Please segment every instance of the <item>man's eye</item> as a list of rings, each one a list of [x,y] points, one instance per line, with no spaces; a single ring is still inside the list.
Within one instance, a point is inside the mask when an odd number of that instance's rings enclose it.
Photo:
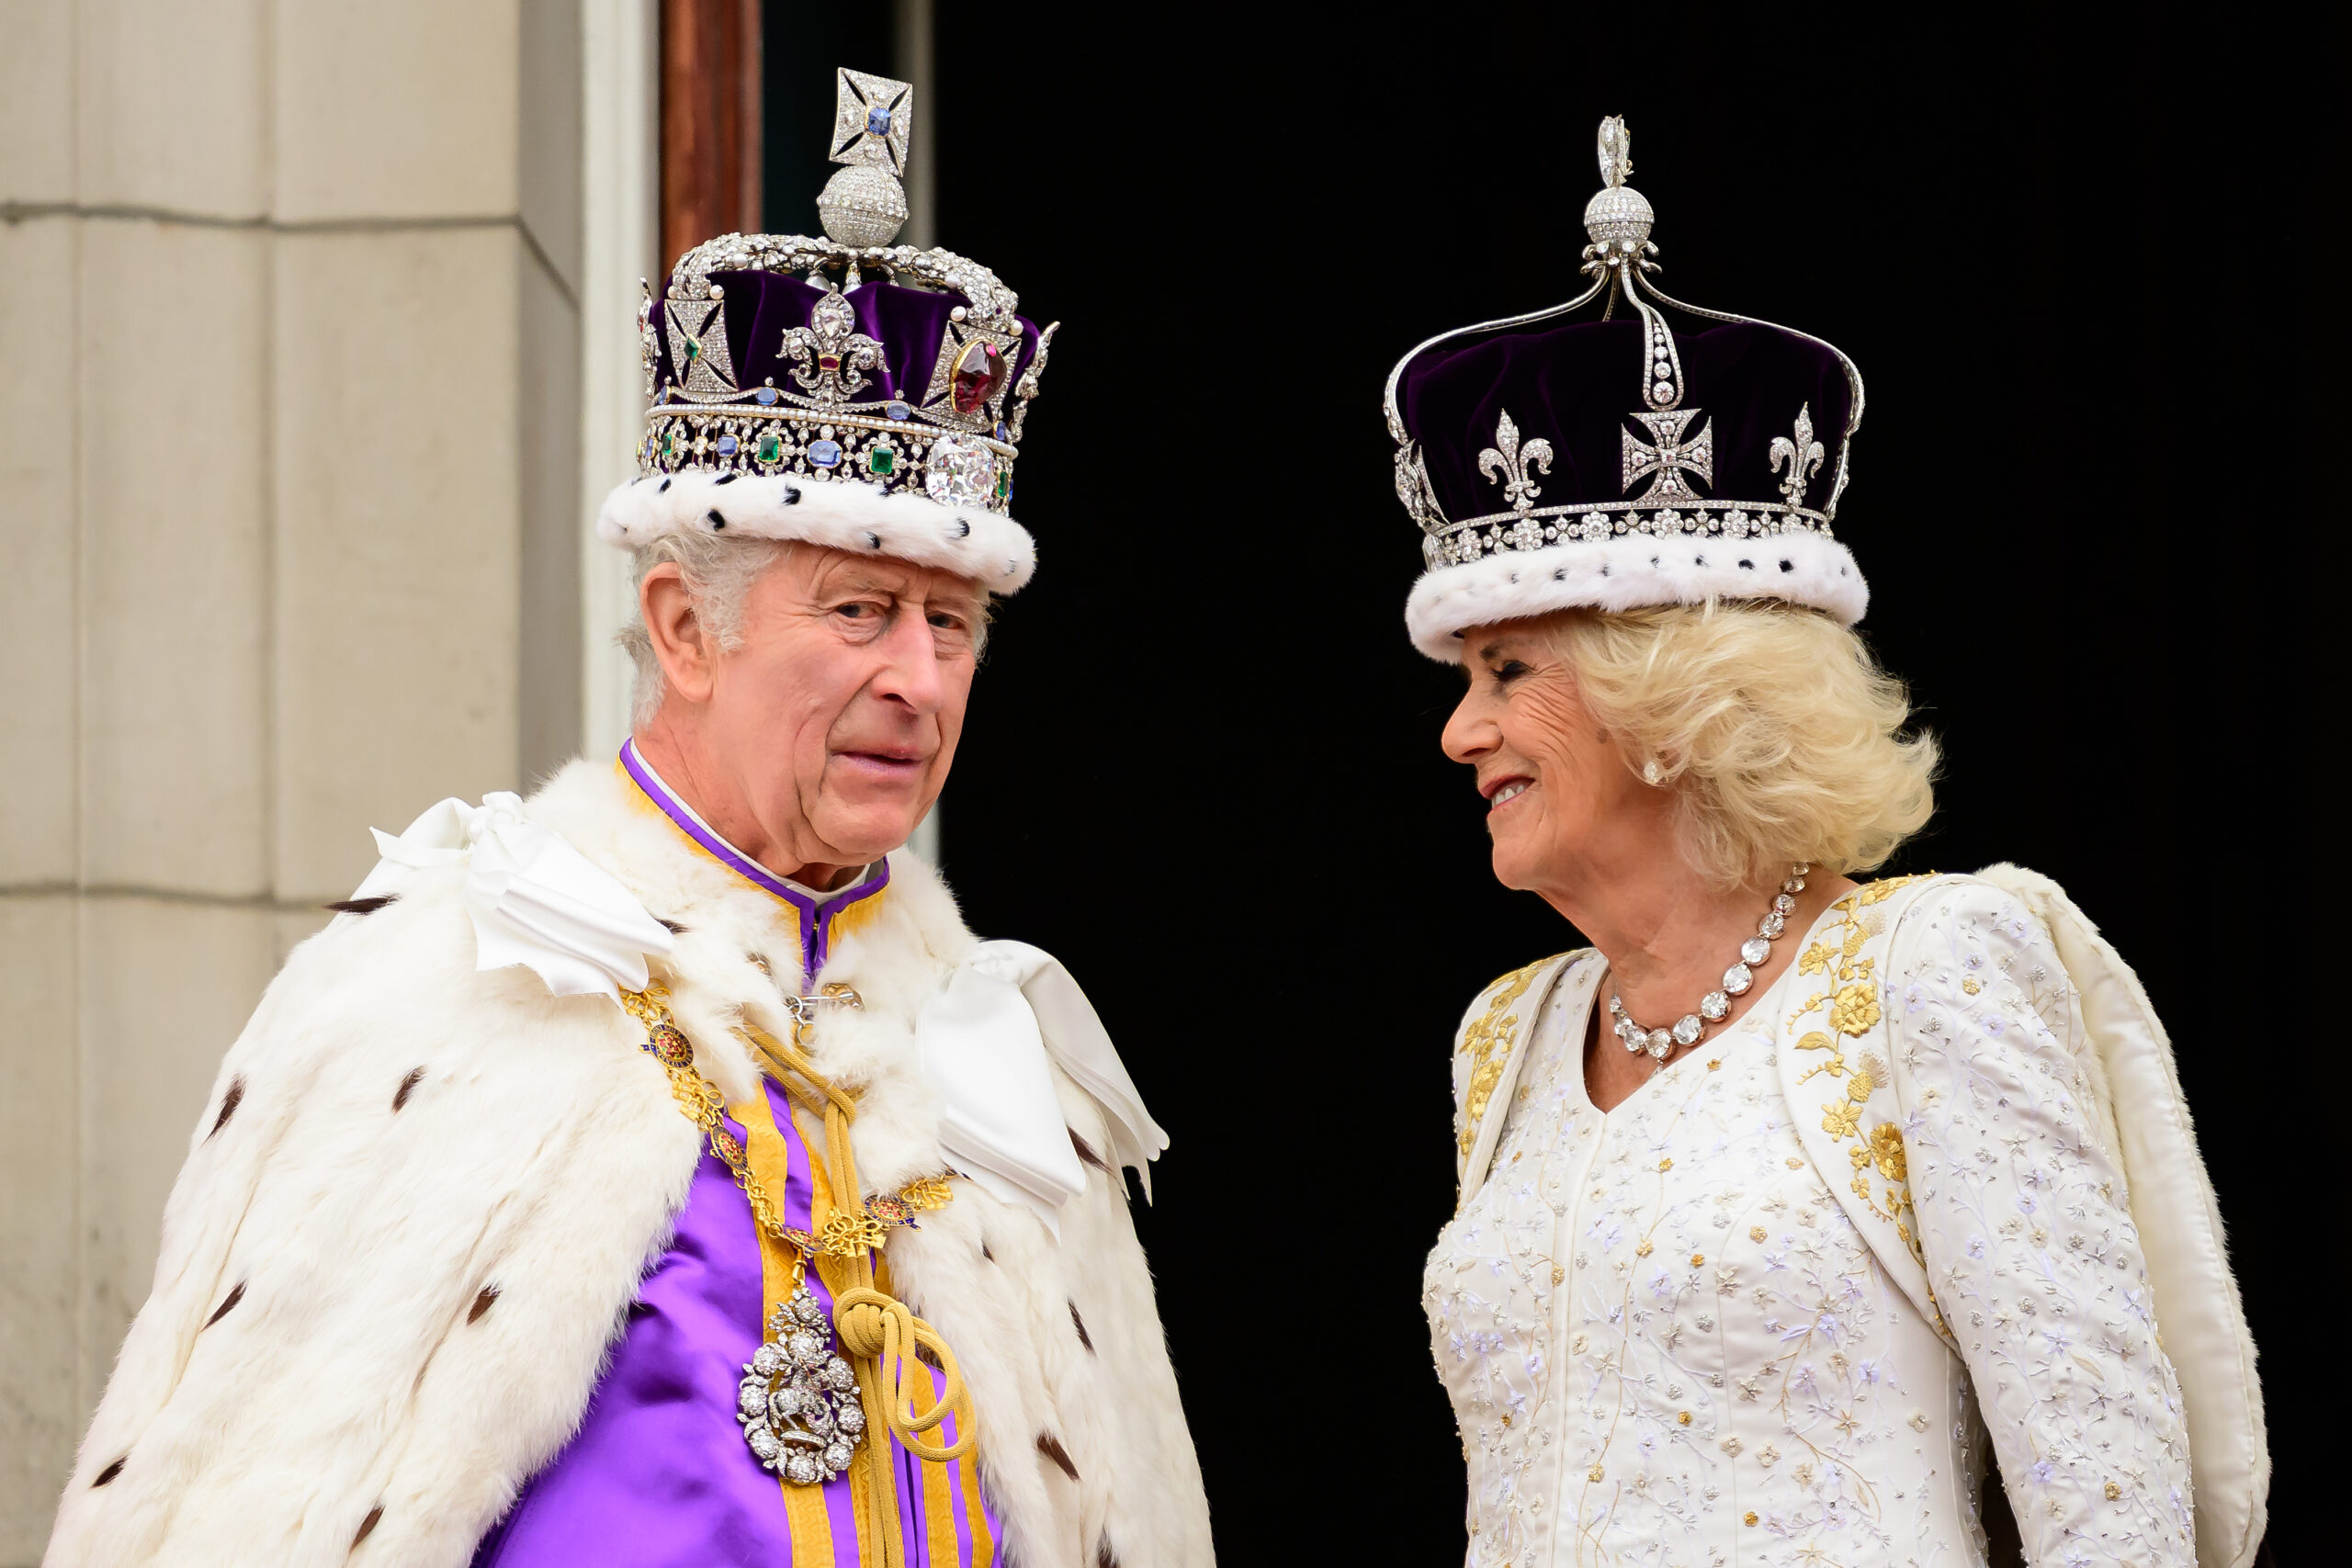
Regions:
[[[866,602],[852,602],[835,606],[835,613],[853,618],[868,618],[876,612],[876,607]]]

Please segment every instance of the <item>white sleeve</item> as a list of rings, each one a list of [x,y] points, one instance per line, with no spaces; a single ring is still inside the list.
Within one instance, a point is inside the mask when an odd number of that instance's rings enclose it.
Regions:
[[[1895,1070],[1906,1112],[1904,1133],[1919,1240],[1931,1287],[1972,1377],[2030,1565],[2133,1564],[2196,1568],[2188,1448],[2179,1385],[2157,1337],[2142,1249],[2120,1167],[2089,1130],[2081,1074],[2062,1038],[2076,1003],[2045,928],[2004,891],[1970,878],[1954,882],[1905,917],[1891,953],[1886,993],[1894,1008]]]

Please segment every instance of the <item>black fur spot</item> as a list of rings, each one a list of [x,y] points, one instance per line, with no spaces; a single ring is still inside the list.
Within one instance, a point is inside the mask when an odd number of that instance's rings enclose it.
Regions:
[[[392,1100],[391,1109],[396,1113],[404,1108],[413,1090],[425,1076],[426,1069],[422,1066],[413,1069],[403,1077]]]
[[[493,1283],[484,1287],[475,1299],[469,1309],[467,1320],[469,1325],[478,1321],[487,1313],[500,1295],[500,1287]]]
[[[739,472],[729,471],[723,474],[714,481],[714,486],[722,486],[734,481],[741,476]]]
[[[868,548],[878,549],[881,544],[878,535],[871,531],[864,532],[863,536]]]
[[[1072,1482],[1080,1481],[1080,1474],[1072,1460],[1060,1441],[1050,1433],[1040,1433],[1036,1439],[1036,1447],[1039,1452],[1057,1465]]]
[[[384,1512],[384,1506],[379,1505],[368,1514],[359,1527],[353,1540],[352,1546],[355,1550],[366,1540],[380,1521]]]
[[[1739,567],[1744,570],[1754,570],[1754,562],[1750,559],[1743,559],[1738,562]]]
[[[787,483],[784,486],[783,503],[788,505],[798,503],[801,498],[801,491],[797,486]]]
[[[1785,573],[1792,572],[1794,569],[1792,561],[1783,558],[1780,563],[1781,570]]]
[[[992,1252],[984,1238],[980,1245],[980,1254],[984,1259],[991,1262],[995,1261]]]
[[[216,1135],[228,1122],[241,1102],[245,1091],[244,1082],[241,1075],[232,1078],[225,1092],[216,1121],[207,1138]]]
[[[971,525],[966,519],[956,518],[955,527],[955,536],[959,537],[968,536],[971,532]]]
[[[679,923],[668,919],[656,917],[657,920],[673,935],[680,935],[686,934],[688,928]]]
[[[673,478],[665,477],[657,489],[657,493],[666,492],[673,483]]]
[[[397,900],[399,896],[395,894],[332,901],[323,907],[334,912],[365,916],[377,911]]]
[[[1069,1137],[1076,1152],[1082,1162],[1108,1174],[1111,1168],[1087,1141],[1073,1129],[1069,1129]]]
[[[708,510],[707,516],[713,530],[722,530],[728,525],[723,514],[715,508]]]
[[[241,1280],[232,1290],[204,1325],[208,1328],[217,1324],[240,1303],[246,1290],[246,1283]]]
[[[105,1467],[91,1483],[92,1489],[106,1486],[119,1476],[126,1465],[128,1457],[126,1453]]]
[[[1119,1568],[1119,1562],[1106,1530],[1099,1537],[1096,1554],[1096,1568]]]
[[[1095,1348],[1077,1305],[1074,1301],[1069,1303],[1070,1314],[1078,1337],[1082,1346],[1091,1353],[1095,1353]]]

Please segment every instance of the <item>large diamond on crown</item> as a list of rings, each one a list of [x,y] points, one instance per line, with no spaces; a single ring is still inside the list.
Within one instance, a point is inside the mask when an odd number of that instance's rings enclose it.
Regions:
[[[996,482],[996,458],[992,453],[978,442],[947,435],[932,442],[924,459],[925,491],[933,500],[945,505],[981,505],[989,502]]]

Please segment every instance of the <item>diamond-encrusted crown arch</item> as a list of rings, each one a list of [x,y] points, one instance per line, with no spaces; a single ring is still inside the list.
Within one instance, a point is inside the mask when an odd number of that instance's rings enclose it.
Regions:
[[[1864,402],[1861,380],[1849,357],[1817,337],[1756,318],[1689,305],[1659,289],[1654,209],[1632,185],[1631,133],[1621,117],[1603,120],[1595,145],[1602,187],[1586,207],[1585,291],[1561,305],[1440,333],[1412,349],[1390,371],[1382,407],[1396,450],[1396,487],[1401,503],[1425,536],[1424,552],[1433,570],[1496,555],[1624,536],[1747,539],[1802,534],[1829,540]],[[1552,426],[1529,430],[1506,418],[1510,438],[1478,421],[1493,419],[1497,394]],[[1559,321],[1600,300],[1600,321],[1624,323],[1599,336]],[[1715,322],[1762,331],[1736,344],[1715,338]],[[1563,461],[1557,476],[1532,457],[1536,442]],[[1667,313],[1699,319],[1687,344]],[[1596,382],[1623,388],[1615,396],[1593,393]],[[1843,428],[1816,428],[1823,416]],[[1826,487],[1810,482],[1826,468]]]

